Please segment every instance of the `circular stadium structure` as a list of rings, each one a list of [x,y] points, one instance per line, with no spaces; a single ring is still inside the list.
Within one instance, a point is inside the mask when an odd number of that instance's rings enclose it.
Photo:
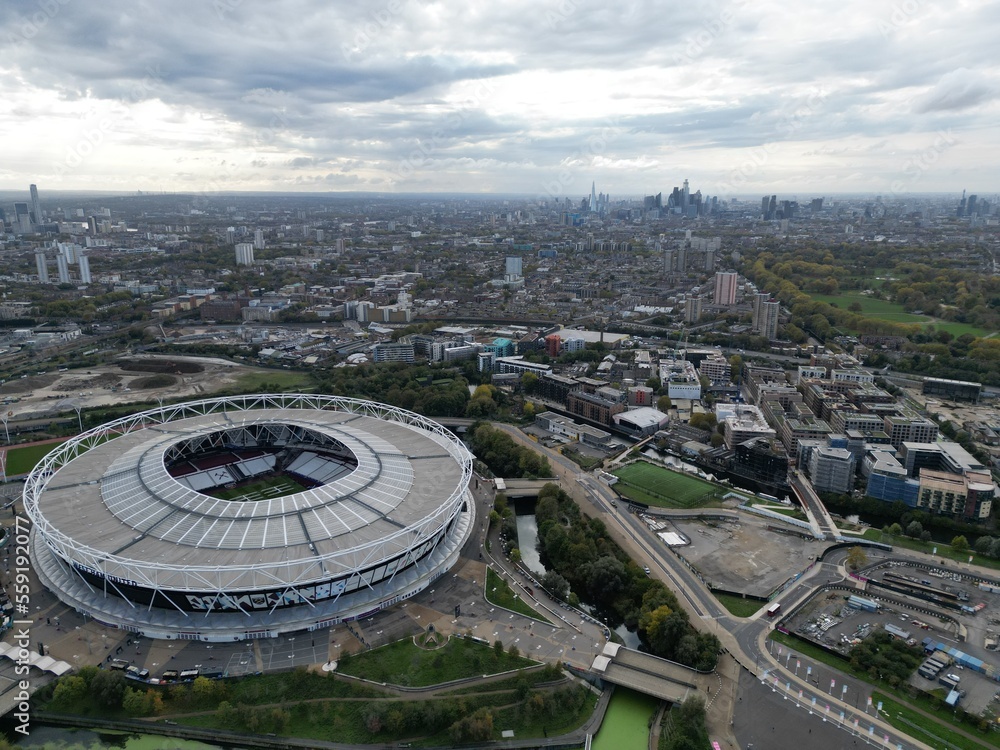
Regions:
[[[473,459],[463,444],[440,425],[415,413],[369,401],[320,395],[270,394],[193,401],[137,413],[80,434],[47,455],[26,480],[23,503],[33,524],[30,547],[40,579],[66,603],[104,623],[155,638],[231,641],[324,627],[365,616],[418,593],[452,567],[475,525],[475,505],[469,493]]]

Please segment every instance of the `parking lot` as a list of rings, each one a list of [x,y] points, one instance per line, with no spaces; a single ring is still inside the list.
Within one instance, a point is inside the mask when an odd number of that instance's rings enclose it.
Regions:
[[[957,688],[962,695],[958,706],[971,713],[993,717],[1000,709],[997,698],[1000,685],[994,678],[1000,658],[995,649],[1000,628],[1000,595],[982,589],[961,570],[944,566],[938,568],[912,567],[899,561],[864,571],[871,580],[866,591],[852,592],[879,605],[876,611],[860,606],[850,606],[847,598],[852,591],[826,590],[809,601],[789,622],[790,629],[816,642],[846,655],[858,643],[877,629],[887,630],[911,645],[920,646],[928,638],[947,649],[955,649],[983,663],[983,671],[961,665],[953,656],[943,657],[947,665],[930,678],[914,673],[909,681],[914,687],[944,698],[951,689],[939,681],[949,675],[959,677]]]

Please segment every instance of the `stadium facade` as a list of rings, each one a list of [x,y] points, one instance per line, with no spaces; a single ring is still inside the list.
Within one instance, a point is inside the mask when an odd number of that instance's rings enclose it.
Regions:
[[[365,616],[417,594],[452,567],[475,526],[475,504],[469,491],[473,459],[461,441],[433,421],[404,410],[369,401],[321,395],[269,394],[200,400],[140,412],[85,432],[48,454],[27,478],[23,503],[32,522],[31,547],[35,567],[43,583],[69,605],[103,623],[151,637],[223,642],[317,629]]]

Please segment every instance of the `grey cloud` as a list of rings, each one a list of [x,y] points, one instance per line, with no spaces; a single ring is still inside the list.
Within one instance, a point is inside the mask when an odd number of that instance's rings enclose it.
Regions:
[[[985,81],[981,74],[962,68],[945,75],[933,89],[916,102],[915,111],[921,114],[943,111],[960,111],[997,97],[996,87]]]

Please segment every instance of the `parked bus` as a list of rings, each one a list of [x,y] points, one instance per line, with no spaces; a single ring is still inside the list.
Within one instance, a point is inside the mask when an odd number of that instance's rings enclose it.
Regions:
[[[766,613],[768,617],[773,617],[779,613],[781,608],[781,604],[776,602],[777,603],[773,603],[767,608]]]

